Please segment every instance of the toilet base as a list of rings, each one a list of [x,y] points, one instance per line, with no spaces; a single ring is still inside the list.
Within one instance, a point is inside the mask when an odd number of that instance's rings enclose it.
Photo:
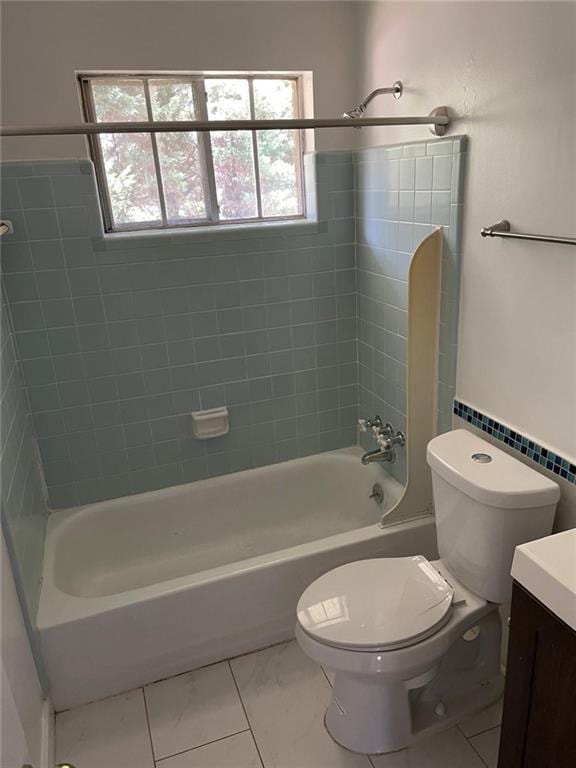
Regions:
[[[363,678],[346,675],[336,674],[334,684],[332,698],[325,715],[325,725],[329,734],[339,745],[356,752],[373,754],[398,750],[410,742],[412,730],[409,695],[403,683],[388,683],[384,685],[377,680],[373,682]]]
[[[497,611],[492,611],[477,623],[478,632],[456,640],[436,667],[412,681],[384,681],[378,675],[354,674],[335,670],[335,676],[331,702],[326,712],[325,723],[328,733],[341,746],[353,752],[374,754],[385,753],[402,749],[427,736],[450,727],[467,716],[483,709],[498,700],[503,693],[504,679],[500,669],[500,645],[501,627]]]

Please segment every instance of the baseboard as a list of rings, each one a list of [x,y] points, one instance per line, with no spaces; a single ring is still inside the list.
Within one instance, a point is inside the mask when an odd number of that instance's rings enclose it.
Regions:
[[[48,698],[43,701],[42,714],[42,728],[41,732],[42,736],[41,753],[41,768],[54,768],[55,763],[54,744],[54,725],[55,721],[54,710],[52,703]]]

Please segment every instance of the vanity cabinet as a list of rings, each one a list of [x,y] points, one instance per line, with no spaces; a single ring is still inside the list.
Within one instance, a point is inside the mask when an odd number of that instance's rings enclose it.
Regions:
[[[498,768],[576,768],[576,632],[551,612],[515,581],[513,590],[505,694]]]

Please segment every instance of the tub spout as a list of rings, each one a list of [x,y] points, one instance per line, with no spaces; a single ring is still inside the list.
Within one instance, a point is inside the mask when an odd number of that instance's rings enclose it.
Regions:
[[[368,465],[374,462],[395,462],[395,452],[393,447],[383,448],[385,449],[380,448],[366,453],[362,456],[361,461],[363,465]]]

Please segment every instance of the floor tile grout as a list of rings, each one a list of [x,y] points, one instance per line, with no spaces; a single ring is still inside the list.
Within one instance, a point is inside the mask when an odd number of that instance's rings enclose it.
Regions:
[[[263,758],[260,746],[254,732],[254,726],[248,713],[245,702],[233,669],[232,663],[238,656],[208,665],[201,669],[226,663],[229,672],[245,719],[245,726],[239,730],[191,747],[160,757],[156,757],[152,730],[153,731],[149,709],[149,704],[146,693],[147,685],[139,687],[131,691],[139,691],[143,701],[149,747],[151,751],[152,764],[153,768],[161,768],[165,761],[180,755],[190,754],[197,750],[239,735],[249,733],[260,764],[261,768],[268,768]],[[482,755],[473,742],[477,737],[495,731],[501,727],[501,721],[489,727],[484,727],[470,735],[466,735],[461,728],[462,723],[455,723],[456,731],[464,738],[471,750],[470,758],[474,754],[482,766],[489,768],[490,762]],[[326,670],[320,665],[323,676],[329,687],[332,692],[333,686]],[[366,753],[367,767],[375,768],[375,764],[372,759],[372,755]],[[163,680],[171,680],[190,673],[183,672]],[[255,651],[241,655],[246,656],[259,653],[262,651]],[[275,643],[272,647],[286,645],[286,643]]]
[[[254,733],[252,729],[250,729],[250,732],[254,746],[258,755],[262,768],[266,768],[257,742]]]
[[[331,689],[333,688],[332,682],[331,681],[323,666],[321,666],[321,669]]]
[[[141,687],[142,696],[143,700],[147,729],[150,745],[152,760],[154,767],[156,764],[156,759],[153,741],[152,737],[151,726],[148,709],[148,706],[144,687]]]
[[[469,741],[471,740],[467,740],[468,743],[470,747],[473,751],[478,757],[482,764],[488,768],[487,764],[471,742]]]
[[[489,768],[488,764],[472,743],[472,739],[481,734],[487,733],[493,730],[495,730],[501,727],[501,724],[500,724],[484,730],[470,737],[465,737],[469,745],[474,752],[486,768]]]
[[[239,699],[254,742],[255,748],[259,757],[262,768],[266,768],[257,740],[255,736],[249,716],[239,687],[231,664],[229,659],[226,661],[231,674]]]
[[[468,740],[475,738],[480,735],[488,732],[497,728],[501,727],[501,722],[496,725],[490,726],[468,736],[462,732],[460,728],[460,724],[457,724],[458,729],[459,729],[464,737]]]
[[[226,735],[195,746],[163,757],[155,760],[155,766],[157,766],[164,761],[180,755],[191,753],[198,749],[214,744],[244,733],[252,733],[251,728],[246,728],[239,731],[232,733]]]

